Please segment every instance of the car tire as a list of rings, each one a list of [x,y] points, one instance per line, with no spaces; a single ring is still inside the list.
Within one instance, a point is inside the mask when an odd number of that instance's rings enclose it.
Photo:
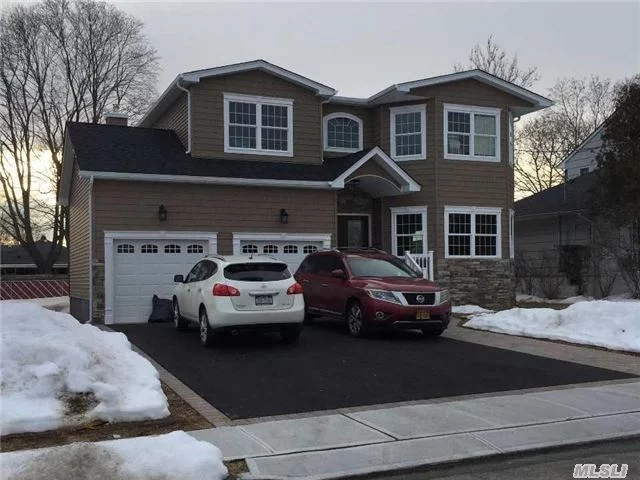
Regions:
[[[181,314],[179,306],[177,299],[173,299],[173,310],[174,316],[173,320],[174,324],[175,331],[183,331],[187,329],[188,325],[187,321]]]
[[[317,318],[317,315],[309,313],[307,308],[305,304],[304,317],[304,322],[305,324],[309,324],[313,323],[314,319]]]
[[[440,336],[444,331],[444,329],[422,329],[423,335],[426,337],[431,338],[435,338]]]
[[[214,341],[215,334],[213,330],[209,324],[207,312],[205,307],[201,307],[199,315],[200,339],[201,345],[204,347],[208,347],[212,345]]]
[[[366,336],[367,332],[367,327],[365,322],[364,315],[360,301],[354,300],[349,302],[345,316],[349,332],[353,337],[360,338]]]
[[[300,336],[302,332],[302,327],[297,325],[293,327],[288,327],[280,332],[283,342],[287,344],[297,344],[299,340]]]

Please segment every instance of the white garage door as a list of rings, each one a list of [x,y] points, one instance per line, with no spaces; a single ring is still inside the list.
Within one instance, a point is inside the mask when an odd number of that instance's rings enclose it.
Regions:
[[[115,323],[134,323],[147,322],[152,308],[152,298],[154,294],[162,298],[171,298],[174,287],[173,278],[175,274],[185,275],[200,258],[209,253],[209,242],[201,240],[164,240],[114,240],[114,298],[113,319]]]
[[[287,240],[269,241],[262,240],[258,241],[248,240],[240,240],[241,254],[247,254],[251,253],[258,254],[266,254],[286,263],[287,263],[292,274],[295,273],[300,264],[307,254],[314,252],[323,247],[323,241],[291,241]]]

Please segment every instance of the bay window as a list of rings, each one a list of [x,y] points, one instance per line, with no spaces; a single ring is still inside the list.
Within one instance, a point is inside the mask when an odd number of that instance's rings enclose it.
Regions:
[[[289,156],[293,156],[293,100],[285,99],[234,94],[224,94],[224,101],[224,152],[229,153],[241,153]]]
[[[471,258],[475,257],[494,258],[501,258],[501,208],[473,207],[445,207],[445,258]]]
[[[480,161],[491,161],[496,162],[500,161],[500,110],[492,108],[445,104],[444,109],[444,135],[445,159],[475,160]]]

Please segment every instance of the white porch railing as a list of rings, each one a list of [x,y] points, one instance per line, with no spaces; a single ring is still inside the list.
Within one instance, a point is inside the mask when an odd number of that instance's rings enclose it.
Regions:
[[[423,278],[433,281],[434,280],[433,263],[433,251],[429,251],[425,254],[413,254],[408,251],[405,251],[405,263],[410,267],[422,274]]]

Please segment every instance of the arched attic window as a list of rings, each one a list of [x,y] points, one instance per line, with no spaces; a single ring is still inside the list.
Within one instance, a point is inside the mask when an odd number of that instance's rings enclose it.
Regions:
[[[324,117],[323,125],[324,131],[324,150],[328,151],[345,152],[355,152],[363,149],[363,124],[361,119],[351,114],[343,112],[335,112]]]

